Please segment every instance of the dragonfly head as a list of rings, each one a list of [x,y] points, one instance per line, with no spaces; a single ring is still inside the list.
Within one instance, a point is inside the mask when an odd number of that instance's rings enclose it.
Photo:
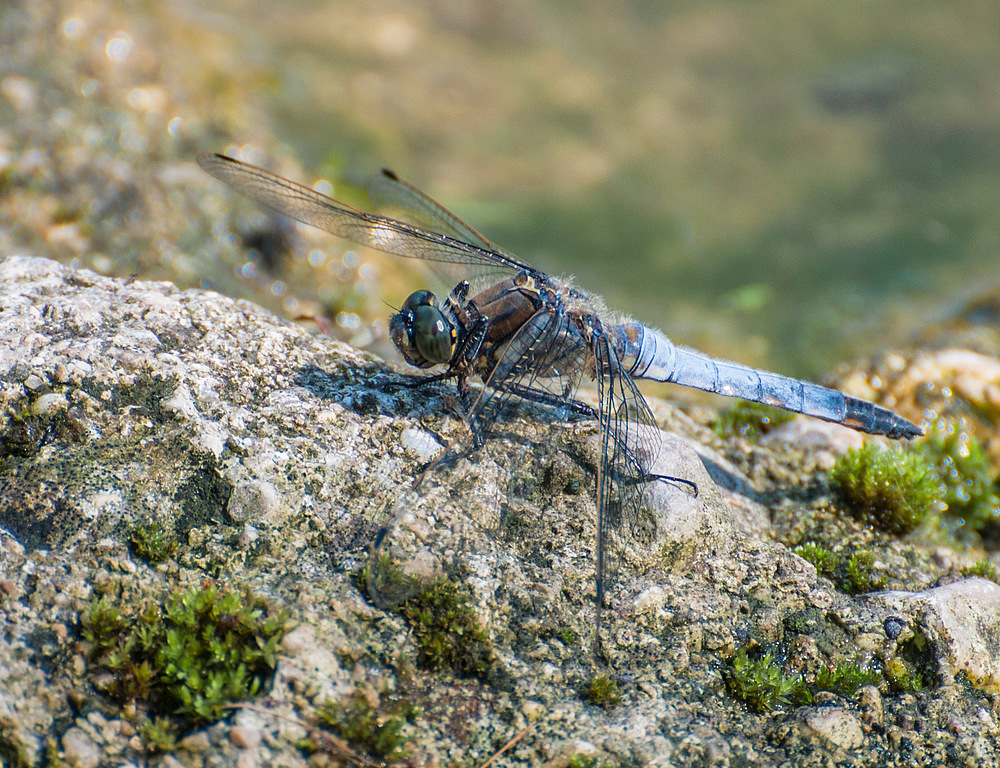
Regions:
[[[431,291],[421,290],[410,295],[405,301],[400,311],[390,318],[390,337],[409,364],[422,369],[449,362],[453,356],[457,340],[455,326],[441,309],[436,296]]]

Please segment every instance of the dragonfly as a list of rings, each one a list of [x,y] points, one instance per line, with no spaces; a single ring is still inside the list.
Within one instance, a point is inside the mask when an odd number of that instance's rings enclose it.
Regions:
[[[455,380],[472,450],[480,448],[497,419],[506,419],[525,401],[594,419],[599,423],[600,450],[596,476],[596,603],[599,617],[607,596],[616,546],[640,523],[646,490],[653,481],[692,483],[652,472],[662,438],[652,413],[636,385],[637,378],[672,383],[782,408],[868,433],[901,440],[921,436],[924,430],[891,410],[826,387],[726,361],[674,344],[663,333],[637,321],[610,316],[602,301],[560,278],[548,275],[496,245],[417,188],[385,169],[369,178],[368,193],[377,208],[402,218],[367,212],[249,164],[221,154],[205,153],[197,158],[203,170],[245,196],[298,221],[379,251],[428,262],[450,275],[465,276],[442,301],[428,289],[413,292],[389,321],[390,337],[406,362],[419,369],[444,368],[419,382]],[[584,378],[596,382],[597,407],[573,397]],[[469,387],[477,378],[483,386]]]

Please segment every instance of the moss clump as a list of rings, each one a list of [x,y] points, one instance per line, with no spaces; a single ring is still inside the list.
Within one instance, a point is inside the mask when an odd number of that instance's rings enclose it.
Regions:
[[[814,542],[807,542],[793,548],[793,552],[812,563],[820,575],[830,579],[835,583],[838,589],[849,594],[860,594],[883,589],[884,581],[875,567],[876,559],[874,552],[867,549],[860,549],[849,553],[832,551]]]
[[[169,533],[156,521],[150,521],[139,524],[134,528],[130,537],[130,544],[135,555],[141,559],[153,565],[164,562],[172,557],[176,551],[178,544],[177,539]]]
[[[830,482],[850,511],[863,522],[893,534],[908,534],[940,508],[943,488],[933,467],[922,455],[898,447],[882,448],[873,443],[868,443],[859,449],[853,449],[839,459],[830,472]]]
[[[813,690],[821,690],[833,692],[846,697],[853,696],[861,686],[877,684],[882,678],[878,672],[862,668],[856,664],[840,664],[833,668],[824,668],[820,670],[813,685]]]
[[[875,569],[875,554],[869,550],[861,550],[853,553],[848,559],[845,568],[845,578],[842,583],[843,590],[850,594],[862,594],[879,590],[883,588],[884,582]]]
[[[567,768],[609,768],[613,765],[617,765],[617,763],[609,763],[611,762],[602,763],[595,755],[583,753],[576,753],[570,756],[567,763]]]
[[[397,607],[427,587],[418,579],[404,573],[391,555],[384,553],[365,564],[358,574],[358,583],[367,593],[372,603],[380,608]]]
[[[621,704],[621,697],[617,683],[607,675],[598,675],[588,681],[581,691],[581,696],[585,701],[605,709],[611,709]]]
[[[147,753],[170,753],[176,748],[177,740],[177,725],[171,718],[159,716],[145,722],[140,730],[140,736]]]
[[[578,642],[579,638],[578,634],[571,627],[564,627],[557,632],[556,636],[564,645],[569,646],[575,645]]]
[[[1000,500],[993,476],[993,471],[985,449],[980,441],[963,429],[962,423],[935,422],[925,439],[914,447],[933,467],[944,486],[943,502],[947,505],[944,515],[955,520],[966,529],[991,540],[1000,539]]]
[[[265,602],[251,593],[223,590],[214,585],[175,592],[142,608],[134,608],[126,602],[116,604],[104,596],[94,601],[82,617],[82,636],[91,646],[91,662],[111,673],[111,680],[104,691],[119,701],[140,703],[151,716],[171,718],[179,729],[221,719],[228,705],[257,695],[270,678],[275,668],[277,646],[287,629],[287,614],[268,612]],[[151,747],[158,749],[170,732],[165,722],[153,720],[146,731]]]
[[[962,569],[962,575],[967,578],[974,577],[981,577],[996,582],[998,581],[997,572],[995,566],[987,560],[984,559],[977,562],[973,565]]]
[[[711,428],[718,436],[724,439],[734,436],[739,436],[750,442],[757,442],[761,437],[779,426],[792,420],[795,415],[787,411],[763,404],[744,400],[740,400],[731,407],[719,414],[712,423]]]
[[[469,595],[447,579],[441,579],[428,589],[411,598],[400,606],[400,611],[410,624],[419,648],[418,662],[429,669],[451,669],[460,674],[485,676],[494,663],[494,652],[487,630],[481,625],[475,612],[469,604]]]
[[[782,705],[794,705],[810,703],[811,695],[801,676],[797,674],[788,674],[783,671],[782,666],[769,652],[759,656],[753,656],[748,648],[742,647],[728,660],[728,666],[723,672],[726,688],[730,695],[746,704],[754,712],[768,712]]]
[[[411,748],[403,731],[407,722],[411,722],[421,714],[420,708],[407,699],[391,697],[385,694],[369,695],[360,686],[342,702],[328,701],[319,709],[318,718],[322,724],[331,728],[353,747],[362,749],[370,756],[386,764],[405,759],[410,754]]]
[[[923,689],[923,676],[915,670],[901,658],[897,657],[890,660],[885,667],[885,676],[889,683],[892,690],[896,692],[918,692]]]
[[[807,542],[793,548],[793,552],[814,565],[819,575],[832,579],[838,569],[839,559],[834,552],[814,542]]]

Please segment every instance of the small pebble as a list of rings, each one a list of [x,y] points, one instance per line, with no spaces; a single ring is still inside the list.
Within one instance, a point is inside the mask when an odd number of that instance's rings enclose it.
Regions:
[[[65,760],[67,764],[76,768],[97,768],[101,759],[101,753],[99,748],[89,736],[80,728],[74,727],[67,730],[62,739],[62,746]]]
[[[230,728],[229,737],[233,744],[242,748],[249,748],[256,747],[261,741],[261,730],[252,726],[244,725],[237,725]]]
[[[429,460],[440,452],[443,447],[439,441],[430,433],[425,430],[409,427],[403,430],[401,437],[401,441],[404,446],[414,451],[424,460]]]
[[[828,706],[826,707],[810,707],[804,713],[804,719],[807,726],[832,744],[845,749],[856,749],[864,744],[864,734],[860,722],[845,707]]]
[[[202,730],[189,735],[180,741],[178,746],[183,749],[189,752],[199,752],[204,751],[210,748],[211,744],[210,738],[206,732]]]
[[[66,409],[68,406],[68,401],[64,393],[47,393],[37,398],[31,407],[31,412],[35,415],[42,416],[46,416],[54,414]]]

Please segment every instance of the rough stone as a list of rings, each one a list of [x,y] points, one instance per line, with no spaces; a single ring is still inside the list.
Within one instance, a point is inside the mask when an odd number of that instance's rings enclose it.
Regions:
[[[643,514],[608,541],[607,606],[596,623],[594,477],[597,426],[583,418],[559,422],[543,409],[528,405],[475,453],[426,474],[419,491],[412,484],[426,463],[413,435],[432,434],[439,445],[453,445],[468,433],[440,389],[400,387],[401,374],[375,358],[219,295],[157,283],[115,280],[23,256],[0,261],[0,408],[29,418],[3,421],[18,445],[0,467],[0,586],[6,596],[4,643],[0,643],[0,721],[26,724],[4,732],[27,762],[38,760],[46,734],[67,717],[73,690],[109,690],[114,678],[91,668],[85,651],[62,653],[93,595],[203,581],[207,572],[253,588],[292,612],[296,625],[279,648],[277,671],[267,698],[252,706],[262,719],[201,728],[158,764],[307,764],[297,745],[315,730],[316,708],[366,690],[377,707],[384,697],[415,697],[424,713],[413,732],[420,759],[440,761],[487,755],[529,726],[517,752],[526,761],[627,754],[639,763],[668,765],[767,754],[762,766],[781,764],[769,741],[770,718],[746,713],[723,693],[718,669],[749,640],[787,644],[804,668],[890,653],[920,630],[931,640],[929,654],[948,676],[964,671],[976,686],[995,680],[995,584],[971,580],[916,593],[851,597],[818,576],[814,566],[768,538],[768,510],[749,473],[714,448],[696,449],[697,424],[684,435],[663,431],[656,473],[695,483],[663,480],[652,483]],[[415,626],[393,608],[441,576],[459,586],[473,618],[484,628],[495,656],[488,677],[470,678],[420,668]],[[996,733],[996,714],[959,685],[921,695],[862,697],[864,722],[929,722],[925,731],[903,730],[898,738],[931,755],[943,738],[986,764],[991,747],[960,741],[962,733]],[[76,697],[82,726],[60,742],[67,761],[142,760],[143,741]],[[831,750],[855,748],[857,715],[825,693],[826,706],[801,713],[797,721]],[[157,570],[134,558],[127,544],[131,529],[153,519],[178,538],[178,553]],[[606,711],[579,696],[585,681],[611,671],[623,703]],[[868,734],[866,743],[890,755],[894,730]],[[100,745],[82,730],[98,721]],[[40,391],[25,385],[30,376],[45,383]],[[30,408],[51,393],[52,407]]]
[[[945,676],[945,685],[954,680],[955,675],[963,671],[978,688],[1000,694],[1000,585],[982,578],[969,578],[918,593],[887,592],[874,595],[868,599],[881,603],[887,608],[918,617],[920,628],[935,648],[939,664],[938,673]]]
[[[860,721],[845,707],[829,706],[807,708],[801,714],[804,721],[811,729],[835,746],[845,749],[855,749],[861,747],[864,742],[864,734]]]

